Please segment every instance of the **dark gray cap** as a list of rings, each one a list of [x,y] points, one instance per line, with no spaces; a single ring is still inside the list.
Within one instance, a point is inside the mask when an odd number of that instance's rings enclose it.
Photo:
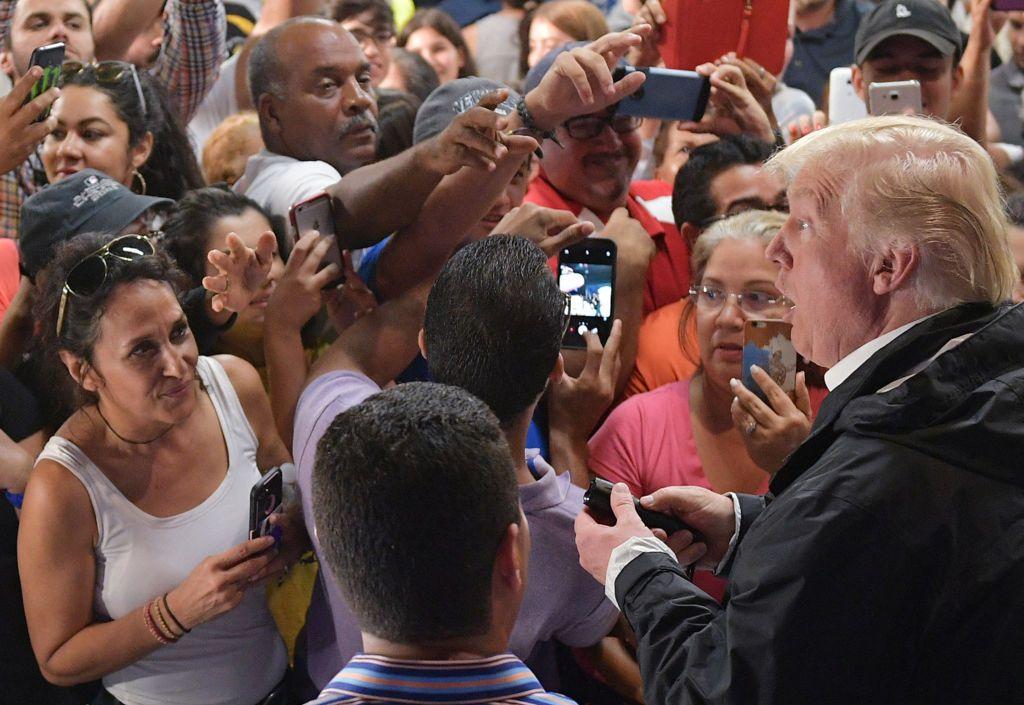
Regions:
[[[489,79],[476,77],[468,77],[454,80],[440,86],[431,93],[417,111],[414,128],[413,141],[417,144],[442,132],[452,121],[455,117],[475,106],[486,94],[503,89],[509,90],[509,97],[494,109],[498,114],[505,116],[514,112],[519,95],[498,82]]]
[[[953,56],[955,61],[959,58],[962,48],[961,35],[948,9],[942,4],[933,0],[883,0],[862,20],[855,38],[855,62],[860,66],[880,44],[891,37],[904,35],[918,38],[930,44],[944,56]]]
[[[174,205],[171,199],[139,195],[100,171],[85,169],[54,184],[48,185],[25,201],[21,210],[18,241],[22,268],[26,275],[33,277],[50,262],[57,245],[80,233],[93,232],[117,234],[154,205]]]

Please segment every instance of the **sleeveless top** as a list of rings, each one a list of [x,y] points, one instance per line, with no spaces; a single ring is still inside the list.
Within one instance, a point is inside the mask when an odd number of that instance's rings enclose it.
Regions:
[[[93,609],[101,621],[117,619],[179,585],[203,559],[236,546],[248,539],[248,509],[250,489],[261,475],[256,463],[257,439],[224,368],[213,358],[199,357],[197,371],[213,403],[228,451],[228,470],[220,486],[200,504],[179,515],[162,518],[149,515],[128,500],[78,446],[64,438],[52,436],[38,459],[50,459],[67,468],[86,487],[97,522],[96,572]],[[287,652],[269,611],[263,588],[250,589],[235,609],[195,628],[178,642],[160,648],[132,664],[103,678],[104,688],[126,705],[251,705],[267,695],[285,674]]]

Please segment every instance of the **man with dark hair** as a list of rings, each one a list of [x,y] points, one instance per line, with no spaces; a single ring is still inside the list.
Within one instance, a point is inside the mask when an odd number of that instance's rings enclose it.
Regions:
[[[332,679],[315,704],[397,701],[408,703],[462,702],[556,704],[572,702],[545,691],[523,662],[508,652],[507,645],[527,583],[530,542],[529,526],[520,508],[509,450],[496,420],[484,404],[463,390],[438,384],[411,383],[380,393],[337,416],[319,443],[314,478],[314,510],[327,569],[331,570],[358,619],[365,649]]]
[[[793,5],[793,54],[783,78],[787,85],[805,91],[820,108],[831,69],[851,64],[854,54],[854,39],[862,17],[870,11],[870,5],[860,0],[794,0]]]
[[[393,12],[387,0],[335,0],[330,9],[330,16],[343,27],[350,32],[359,44],[370,64],[370,82],[375,88],[379,86],[389,71],[391,63],[391,53],[395,40],[395,25]]]

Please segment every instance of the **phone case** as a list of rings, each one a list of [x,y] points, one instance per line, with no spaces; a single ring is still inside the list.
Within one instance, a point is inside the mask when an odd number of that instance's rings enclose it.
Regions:
[[[614,320],[614,291],[617,251],[614,241],[592,237],[560,251],[558,259],[558,282],[561,291],[568,296],[568,322],[561,347],[572,349],[586,349],[586,342],[583,334],[591,330],[596,330],[602,343],[606,342]]]
[[[749,57],[776,76],[782,71],[788,30],[789,0],[661,0],[669,21],[661,27],[660,50],[666,66],[675,69],[692,69],[705,62],[713,61],[730,52],[736,52],[740,58]]]
[[[867,107],[863,100],[857,95],[852,82],[852,71],[850,67],[837,67],[830,72],[828,115],[829,124],[836,124],[864,118],[868,116]]]
[[[280,468],[273,468],[260,478],[250,491],[249,520],[249,539],[257,538],[273,533],[275,529],[269,522],[270,516],[283,510],[283,474]]]
[[[623,99],[618,105],[618,112],[625,114],[667,120],[698,121],[703,117],[710,94],[710,83],[708,79],[692,71],[657,68],[638,68],[634,70],[646,73],[648,78],[639,90]]]
[[[583,503],[596,515],[600,518],[611,521],[615,520],[614,512],[611,507],[610,500],[613,484],[602,478],[593,478],[589,487],[585,493]],[[633,497],[633,504],[644,525],[650,528],[660,528],[670,535],[682,530],[690,530],[694,535],[694,541],[702,540],[701,534],[695,531],[673,516],[644,508],[640,503],[638,498]]]
[[[868,100],[870,113],[874,116],[903,114],[909,110],[914,114],[920,114],[922,110],[920,84],[917,80],[882,83],[871,83],[868,88]]]
[[[334,236],[334,240],[319,267],[320,270],[332,263],[336,265],[342,274],[323,288],[327,289],[334,288],[345,281],[343,260],[334,227],[333,211],[330,196],[324,192],[313,196],[292,206],[289,212],[289,217],[296,239],[314,229],[322,236]]]
[[[65,45],[62,41],[36,48],[32,53],[29,65],[42,67],[44,71],[43,76],[34,83],[32,88],[24,103],[30,102],[44,93],[51,88],[59,84],[62,66],[65,58]],[[33,121],[37,123],[44,121],[49,117],[52,108],[47,108]]]
[[[768,373],[772,380],[777,384],[792,398],[794,397],[797,356],[791,341],[791,324],[782,321],[768,320],[748,320],[744,325],[744,340],[742,364],[742,383],[767,403],[767,397],[753,378],[750,371],[751,365],[756,365]]]

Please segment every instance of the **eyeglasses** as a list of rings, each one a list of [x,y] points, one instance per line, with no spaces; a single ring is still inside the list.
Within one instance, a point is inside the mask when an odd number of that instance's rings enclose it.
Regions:
[[[96,293],[106,280],[108,272],[107,259],[112,258],[123,261],[131,261],[155,254],[155,248],[152,242],[142,235],[129,234],[114,239],[99,249],[84,258],[69,271],[62,290],[56,328],[57,337],[61,334],[67,304],[68,296],[87,297]]]
[[[606,125],[619,134],[629,133],[639,128],[643,121],[643,117],[613,113],[602,116],[590,115],[573,118],[565,122],[563,126],[570,137],[579,140],[586,140],[595,138],[600,135]]]
[[[746,201],[734,205],[727,213],[710,217],[703,220],[696,224],[702,231],[715,223],[739,214],[754,210],[759,210],[779,212],[788,214],[789,210],[789,202],[784,199],[776,203],[770,204],[753,201]]]
[[[391,45],[395,37],[395,32],[391,29],[380,29],[372,31],[368,31],[359,27],[347,28],[359,45],[365,47],[368,43],[372,43],[380,47]]]
[[[708,312],[716,312],[721,310],[729,299],[735,297],[737,306],[745,313],[752,316],[761,316],[774,313],[780,314],[794,307],[793,303],[786,297],[752,289],[734,293],[717,286],[702,285],[689,288],[689,293],[696,306],[701,309]]]
[[[126,75],[131,75],[143,116],[148,117],[148,108],[136,67],[131,62],[115,61],[103,61],[95,63],[84,63],[76,61],[67,61],[62,64],[60,85],[62,86],[76,76],[87,71],[93,72],[99,84],[115,84],[123,80]]]

